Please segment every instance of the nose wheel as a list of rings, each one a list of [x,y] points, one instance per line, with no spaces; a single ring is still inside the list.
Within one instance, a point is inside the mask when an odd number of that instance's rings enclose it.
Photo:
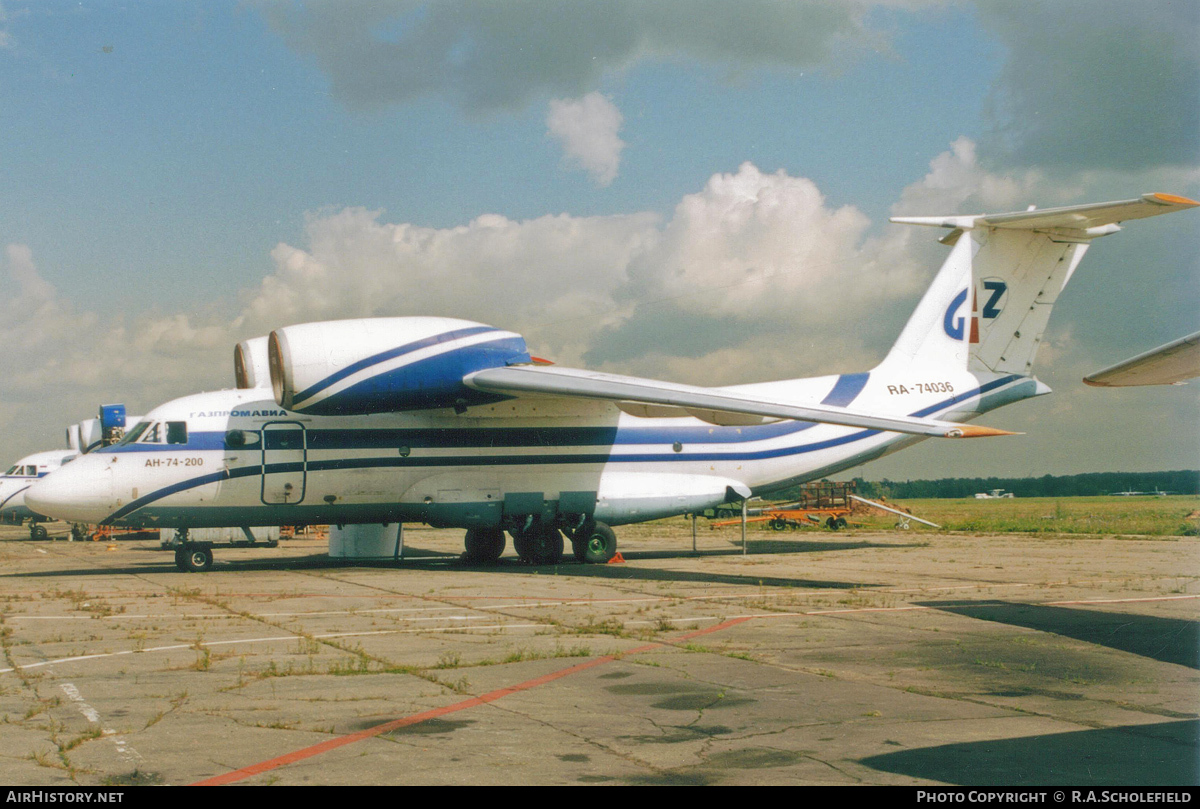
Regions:
[[[182,547],[175,551],[175,565],[181,572],[203,572],[211,569],[213,562],[213,554],[209,547]]]

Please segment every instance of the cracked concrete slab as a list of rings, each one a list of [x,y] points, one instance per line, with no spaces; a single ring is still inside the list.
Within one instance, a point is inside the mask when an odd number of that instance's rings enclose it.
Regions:
[[[0,613],[4,655],[0,665],[0,779],[12,784],[187,784],[262,765],[236,779],[246,784],[984,784],[1199,783],[1196,723],[1200,713],[1200,541],[1193,537],[1139,538],[873,533],[753,535],[749,556],[729,540],[738,532],[702,534],[694,555],[689,524],[680,519],[620,531],[625,565],[531,567],[507,554],[493,567],[461,566],[461,532],[410,527],[405,533],[410,558],[396,564],[330,561],[322,543],[304,538],[269,548],[219,550],[211,573],[183,575],[155,542],[32,542],[21,528],[0,527]]]

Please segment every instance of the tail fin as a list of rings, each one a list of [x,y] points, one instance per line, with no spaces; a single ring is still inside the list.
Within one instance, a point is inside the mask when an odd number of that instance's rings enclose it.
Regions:
[[[1147,194],[1139,199],[991,215],[932,217],[892,217],[891,222],[944,227],[953,230],[939,241],[952,246],[952,251],[887,357],[884,363],[931,363],[973,371],[1029,375],[1054,303],[1086,252],[1093,239],[1119,231],[1118,222],[1182,210],[1200,205],[1191,199],[1163,194]]]

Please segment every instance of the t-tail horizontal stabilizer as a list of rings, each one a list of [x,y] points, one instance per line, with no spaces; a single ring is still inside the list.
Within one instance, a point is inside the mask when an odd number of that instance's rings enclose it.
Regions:
[[[1015,374],[1032,378],[1035,357],[1043,339],[1051,310],[1094,239],[1120,231],[1121,222],[1200,207],[1200,202],[1169,194],[1153,193],[1134,199],[995,214],[891,217],[893,223],[932,226],[952,229],[939,241],[952,247],[951,252],[885,361],[889,369],[915,364],[983,374]]]
[[[1071,232],[1062,235],[1091,238],[1115,232],[1117,223],[1132,219],[1144,218],[1200,206],[1199,202],[1181,196],[1159,193],[1148,193],[1137,199],[996,214],[904,217],[891,217],[889,221],[899,224],[910,224],[970,230],[982,227],[1050,231],[1058,229]]]

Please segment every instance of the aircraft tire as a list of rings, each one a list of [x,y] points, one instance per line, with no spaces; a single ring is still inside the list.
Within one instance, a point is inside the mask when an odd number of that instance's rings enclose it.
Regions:
[[[177,548],[174,552],[174,557],[175,565],[179,571],[184,572],[188,571],[186,560],[186,551],[181,548]]]
[[[530,562],[530,545],[527,534],[520,532],[512,531],[512,542],[514,550],[522,561]]]
[[[579,560],[590,564],[606,564],[615,556],[617,549],[617,542],[615,532],[606,524],[599,522],[590,524],[590,530],[581,536],[581,543],[583,547],[583,557]],[[576,557],[579,558],[579,553],[576,549]]]
[[[532,564],[545,565],[558,564],[561,560],[563,552],[563,537],[560,531],[552,526],[536,524],[524,535],[528,543],[529,560]]]
[[[595,525],[595,521],[590,518],[586,518],[578,527],[573,530],[564,528],[563,532],[571,541],[573,555],[576,561],[583,563],[586,561],[587,538],[594,529]]]
[[[30,527],[30,535],[32,540],[45,540],[48,535],[47,529],[42,525],[34,523]]]
[[[187,572],[204,572],[212,568],[213,562],[213,555],[211,549],[199,547],[184,549],[184,561]]]
[[[463,556],[464,561],[472,563],[488,563],[495,562],[504,552],[506,541],[503,528],[472,528],[467,530],[464,539],[465,550]]]

